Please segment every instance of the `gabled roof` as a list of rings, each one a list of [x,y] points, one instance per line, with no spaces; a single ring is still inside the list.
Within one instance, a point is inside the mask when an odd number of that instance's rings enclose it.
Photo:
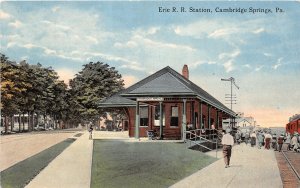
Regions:
[[[239,117],[241,118],[237,118],[236,121],[238,123],[245,121],[244,122],[246,121],[251,124],[252,124],[253,120],[254,121],[253,117]]]
[[[149,76],[133,85],[128,88],[123,92],[122,96],[139,96],[148,95],[152,96],[163,95],[175,95],[177,94],[186,95],[188,94],[193,95],[194,93],[187,84],[188,84],[187,80],[178,73],[168,66],[164,68]]]
[[[170,72],[167,72],[157,77],[142,85],[140,85],[140,87],[135,88],[128,92],[128,94],[138,94],[147,93],[145,94],[154,93],[188,93],[192,94],[193,92],[192,90],[187,87],[187,86],[176,79]]]
[[[231,115],[235,115],[235,113],[220,102],[204,90],[168,66],[153,74],[140,81],[135,84],[102,102],[101,101],[101,106],[106,103],[119,104],[135,105],[135,102],[131,100],[125,98],[130,98],[135,99],[136,97],[147,96],[168,96],[187,97],[191,96],[199,98],[200,100],[221,110]],[[120,98],[124,97],[124,99]]]

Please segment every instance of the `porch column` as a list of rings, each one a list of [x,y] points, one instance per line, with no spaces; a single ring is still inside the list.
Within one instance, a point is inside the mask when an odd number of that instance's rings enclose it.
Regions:
[[[219,129],[219,110],[216,109],[217,112],[216,117],[216,129]]]
[[[231,121],[231,124],[230,122],[231,127],[229,128],[233,129],[234,120],[233,116],[230,115],[231,119],[230,117]]]
[[[186,99],[183,99],[183,108],[182,123],[182,139],[185,140],[186,140],[186,132],[185,134],[186,128]]]
[[[233,118],[230,114],[229,117],[230,115],[230,121],[229,125],[231,125],[228,127],[232,129],[233,127]]]
[[[210,110],[211,106],[210,105],[206,105],[208,106],[208,122],[207,120],[208,124],[208,129],[211,129],[211,125],[210,114]]]
[[[236,119],[233,115],[233,127],[236,127]]]
[[[160,119],[159,123],[160,127],[160,139],[163,139],[163,114],[162,105],[162,101],[159,102],[160,108]]]
[[[193,129],[196,129],[195,115],[195,111],[194,106],[195,105],[194,101],[191,101],[190,104],[191,105],[190,108],[191,116],[190,114],[191,118],[192,121],[191,122],[192,126],[193,124]]]
[[[199,101],[199,115],[200,129],[204,128],[202,126],[202,118],[203,114],[202,109],[202,101]]]
[[[135,138],[138,139],[139,139],[139,126],[140,122],[139,109],[139,101],[136,101],[136,114],[135,129]]]

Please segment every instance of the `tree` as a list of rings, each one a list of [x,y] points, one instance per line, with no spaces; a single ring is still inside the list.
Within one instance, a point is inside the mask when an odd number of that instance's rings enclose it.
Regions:
[[[68,114],[70,113],[69,108],[69,103],[66,101],[71,100],[68,98],[67,85],[62,81],[55,80],[57,81],[54,83],[53,92],[54,98],[53,103],[51,107],[51,113],[54,120],[55,128],[57,128],[57,124],[56,123],[61,120],[64,121],[68,121],[70,116]]]
[[[105,98],[108,97],[122,89],[124,85],[124,82],[121,76],[118,72],[114,67],[109,67],[109,65],[101,62],[97,62],[95,63],[91,62],[88,64],[84,65],[83,70],[78,73],[75,78],[70,81],[70,86],[71,88],[70,93],[73,97],[74,101],[72,103],[72,109],[75,109],[74,112],[75,115],[85,121],[95,121],[105,114],[99,106],[99,102]]]
[[[2,113],[5,117],[6,133],[8,125],[7,116],[11,117],[19,113],[19,119],[20,120],[22,114],[28,114],[28,129],[32,130],[35,124],[39,118],[34,120],[35,115],[42,115],[44,118],[44,122],[48,115],[52,116],[55,120],[63,117],[61,114],[62,109],[68,109],[66,101],[64,103],[67,87],[63,82],[58,80],[58,74],[50,67],[45,69],[41,64],[33,65],[29,65],[26,61],[22,61],[18,64],[9,60],[4,54],[1,54],[1,107]],[[21,129],[21,125],[19,121],[19,132]],[[24,129],[24,122],[23,124],[23,131]]]
[[[83,68],[70,83],[70,90],[63,82],[58,80],[58,75],[51,67],[45,68],[39,63],[35,65],[29,65],[26,61],[22,61],[18,64],[9,60],[4,54],[0,54],[1,60],[1,107],[2,113],[5,117],[5,124],[7,132],[8,123],[7,119],[19,113],[19,120],[21,115],[28,114],[28,130],[31,131],[36,124],[39,117],[44,117],[44,123],[49,119],[45,117],[51,117],[50,124],[53,119],[54,124],[62,121],[72,123],[78,123],[82,121],[97,121],[100,117],[105,115],[97,104],[103,99],[122,89],[124,84],[121,76],[115,68],[101,62],[85,64]],[[19,122],[19,130],[21,130],[21,125]],[[38,118],[34,118],[37,114]]]
[[[7,58],[4,54],[1,54],[1,105],[1,109],[5,107],[5,105],[4,104],[8,102],[8,100],[12,99],[15,95],[23,90],[23,88],[18,87],[17,79],[18,75],[20,72],[18,67],[15,63],[8,60],[8,56]]]
[[[22,70],[19,65],[14,62],[10,61],[4,54],[0,54],[1,56],[1,106],[0,106],[3,114],[5,118],[5,132],[7,132],[8,126],[8,117],[11,117],[11,129],[13,129],[13,118],[14,114],[18,114],[20,111],[20,106],[19,99],[21,95],[22,97],[22,92],[26,91],[30,86],[30,85],[25,82],[24,81],[22,75]]]

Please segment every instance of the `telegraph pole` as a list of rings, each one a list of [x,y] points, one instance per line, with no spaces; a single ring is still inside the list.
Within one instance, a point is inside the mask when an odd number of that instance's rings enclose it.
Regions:
[[[221,81],[230,81],[231,83],[231,89],[230,96],[228,97],[225,96],[225,98],[230,98],[229,102],[230,100],[230,108],[232,111],[232,106],[233,102],[237,102],[236,101],[236,95],[233,95],[232,90],[233,92],[233,83],[238,90],[240,88],[236,85],[235,80],[233,77],[228,78],[230,79],[221,79]],[[237,103],[233,103],[235,104]]]
[[[238,90],[240,88],[236,85],[235,80],[233,77],[231,77],[227,79],[221,79],[221,81],[230,81],[231,83],[231,89],[230,96],[228,97],[227,93],[226,95],[225,93],[225,102],[227,97],[228,98],[230,98],[230,108],[232,111],[232,105],[235,104],[236,104],[236,99],[236,95],[233,95],[232,90],[233,92],[233,83]],[[231,128],[233,127],[232,123],[233,125],[232,120],[233,119],[231,116],[229,126],[231,126]],[[235,103],[233,103],[234,101]]]

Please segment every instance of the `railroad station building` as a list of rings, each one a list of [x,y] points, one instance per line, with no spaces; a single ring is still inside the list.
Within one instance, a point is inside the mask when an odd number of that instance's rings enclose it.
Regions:
[[[189,71],[187,65],[183,65],[182,74],[180,74],[168,66],[145,78],[133,85],[119,92],[104,100],[100,103],[100,107],[105,108],[118,108],[124,110],[127,117],[122,122],[123,126],[128,127],[130,137],[147,137],[147,131],[153,131],[157,133],[161,139],[184,139],[186,130],[189,129],[209,130],[213,128],[218,129],[222,129],[222,119],[235,118],[236,114],[204,90],[189,80]]]

